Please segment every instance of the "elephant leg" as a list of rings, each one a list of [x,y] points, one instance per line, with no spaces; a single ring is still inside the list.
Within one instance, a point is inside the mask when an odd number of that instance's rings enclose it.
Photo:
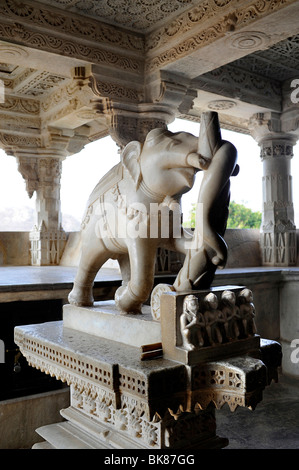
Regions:
[[[153,286],[156,255],[156,246],[148,239],[138,238],[130,242],[128,249],[130,264],[130,268],[131,276],[129,282],[118,288],[115,294],[115,302],[119,310],[123,313],[130,313],[137,314],[141,313],[141,309],[143,302],[147,300],[151,292]]]
[[[86,243],[82,249],[81,259],[79,265],[74,283],[73,288],[68,297],[69,303],[78,306],[92,306],[94,302],[93,295],[93,285],[95,277],[102,266],[110,257],[110,253],[100,239],[96,239],[96,245]]]
[[[120,268],[122,279],[123,286],[129,283],[131,273],[130,272],[130,260],[128,255],[126,253],[125,255],[121,255],[118,259],[118,261]]]

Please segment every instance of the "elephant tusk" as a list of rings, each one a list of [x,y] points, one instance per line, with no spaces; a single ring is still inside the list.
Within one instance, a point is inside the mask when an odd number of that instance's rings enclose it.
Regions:
[[[200,170],[204,170],[208,168],[210,161],[206,159],[199,154],[194,152],[187,155],[186,160],[187,165],[198,169]]]

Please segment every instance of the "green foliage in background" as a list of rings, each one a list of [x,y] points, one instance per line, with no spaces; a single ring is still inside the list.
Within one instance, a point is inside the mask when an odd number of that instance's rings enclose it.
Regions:
[[[252,228],[260,228],[262,216],[261,212],[254,212],[249,208],[242,204],[239,204],[231,200],[229,207],[229,217],[227,223],[227,228],[235,228],[239,229]],[[184,226],[194,228],[195,226],[195,218],[196,204],[192,204],[191,210],[189,214],[189,220],[184,223]]]
[[[227,228],[236,228],[240,229],[247,228],[260,228],[262,217],[262,215],[260,211],[255,212],[245,206],[246,205],[235,203],[237,202],[232,201],[229,206],[229,216],[227,224]]]

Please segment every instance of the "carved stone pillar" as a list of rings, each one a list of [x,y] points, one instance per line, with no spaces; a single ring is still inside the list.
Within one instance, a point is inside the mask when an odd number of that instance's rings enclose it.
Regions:
[[[18,157],[19,169],[25,179],[28,193],[30,198],[35,190],[36,192],[36,202],[37,222],[30,234],[31,250],[31,264],[39,266],[46,265],[58,265],[66,242],[66,235],[62,228],[61,221],[60,194],[60,181],[62,165],[60,158],[48,157]]]
[[[296,227],[294,221],[294,214],[292,190],[291,159],[293,155],[293,147],[296,141],[295,136],[281,131],[281,116],[275,113],[253,115],[250,126],[253,137],[256,139],[261,149],[261,158],[263,165],[263,216],[261,228],[261,244],[263,265],[272,266],[291,266],[296,264],[297,247],[296,246]]]

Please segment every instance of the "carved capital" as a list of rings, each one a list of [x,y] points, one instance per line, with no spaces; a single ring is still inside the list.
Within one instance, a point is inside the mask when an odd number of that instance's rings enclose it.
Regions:
[[[165,121],[161,119],[147,118],[119,115],[121,114],[114,114],[111,118],[109,130],[110,135],[117,144],[121,148],[131,141],[137,140],[143,143],[149,131],[155,128],[167,128]]]
[[[38,165],[36,157],[18,157],[17,160],[18,166],[18,170],[21,174],[25,181],[26,186],[26,190],[30,199],[33,195],[34,191],[38,189],[39,182],[38,175]]]
[[[121,149],[131,141],[137,140],[143,143],[149,131],[155,128],[166,128],[168,123],[172,122],[175,116],[174,111],[169,107],[152,103],[130,104],[112,100],[101,100],[94,100],[94,108],[100,113],[104,114],[106,119],[106,124],[110,135]]]
[[[159,103],[174,109],[177,114],[178,110],[180,114],[188,113],[193,105],[193,101],[197,96],[197,90],[192,88],[190,80],[174,73],[162,71],[152,74],[146,78],[145,88],[146,90],[146,97],[148,102]]]
[[[249,121],[248,127],[253,138],[256,140],[259,145],[265,140],[271,139],[273,137],[278,137],[281,133],[281,129],[280,114],[278,113],[269,112],[265,113],[257,113],[252,116]]]
[[[285,115],[278,113],[268,112],[266,113],[258,113],[252,116],[249,121],[248,127],[252,136],[261,147],[261,158],[263,159],[269,157],[281,156],[292,157],[293,153],[292,149],[295,144],[297,139],[295,135],[288,131],[285,124]]]
[[[261,151],[260,156],[262,160],[274,158],[284,157],[289,159],[293,157],[293,142],[288,139],[284,139],[276,139],[266,140],[261,144]]]
[[[61,166],[61,158],[52,158],[48,156],[43,156],[39,157],[35,156],[21,155],[23,156],[17,156],[18,169],[25,181],[26,185],[26,189],[29,196],[31,198],[34,192],[42,189],[45,185],[50,186],[55,190],[60,188]]]
[[[38,157],[32,157],[26,156],[18,157],[18,168],[24,179],[26,184],[26,189],[30,198],[32,196],[35,190],[37,194],[37,226],[40,227],[44,222],[47,228],[55,230],[60,228],[60,182],[62,167],[62,162],[60,158],[55,158],[45,155]]]
[[[117,78],[105,77],[99,73],[97,68],[93,67],[89,77],[89,85],[96,97],[93,101],[93,108],[97,113],[105,116],[110,135],[121,148],[134,139],[143,142],[148,132],[156,127],[165,128],[177,116],[188,112],[193,107],[193,100],[197,97],[197,92],[189,87],[190,83],[180,77],[176,77],[172,74],[163,74],[159,72],[146,78],[141,76],[139,83],[132,81],[130,76],[123,75],[121,79]]]

